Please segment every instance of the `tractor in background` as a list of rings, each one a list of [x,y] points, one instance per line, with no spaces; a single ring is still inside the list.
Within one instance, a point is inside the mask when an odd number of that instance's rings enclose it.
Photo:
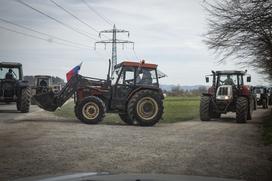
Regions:
[[[264,86],[255,86],[254,88],[253,86],[253,91],[255,95],[256,99],[256,105],[258,106],[262,106],[263,109],[268,109],[269,101],[270,101],[270,97],[269,93],[270,95],[268,88]]]
[[[206,76],[206,81],[208,84],[210,76],[212,79],[212,86],[208,89],[208,93],[204,93],[201,97],[200,108],[200,117],[202,121],[208,121],[213,118],[220,118],[221,114],[225,114],[229,112],[236,112],[236,123],[245,123],[252,118],[252,114],[254,107],[254,99],[253,95],[249,86],[245,85],[244,80],[247,71],[212,71],[211,75]],[[246,81],[249,82],[251,81],[251,77],[248,75]]]
[[[29,85],[28,86],[28,82],[23,80],[23,75],[22,64],[13,62],[0,62],[0,102],[8,103],[15,102],[16,102],[16,106],[18,111],[25,113],[29,112],[30,106],[31,93],[31,89]]]
[[[159,86],[159,79],[167,75],[157,70],[157,65],[143,62],[136,62],[126,61],[119,64],[115,65],[113,72],[110,71],[111,64],[109,60],[109,65],[107,79],[101,79],[89,77],[84,77],[76,73],[67,83],[60,92],[56,93],[50,92],[33,96],[40,107],[48,111],[55,111],[57,108],[62,106],[68,99],[74,95],[75,106],[74,111],[77,118],[84,123],[89,124],[96,124],[102,121],[106,112],[117,113],[124,122],[130,125],[137,123],[141,126],[153,126],[161,119],[163,112],[163,101],[164,97],[162,91]]]
[[[60,91],[61,89],[61,85],[54,85],[53,82],[52,76],[44,75],[37,75],[35,76],[34,77],[34,86],[32,86],[32,95],[41,94],[47,93],[52,91],[52,92],[56,93]],[[34,98],[32,98],[31,102],[32,104],[36,104]]]

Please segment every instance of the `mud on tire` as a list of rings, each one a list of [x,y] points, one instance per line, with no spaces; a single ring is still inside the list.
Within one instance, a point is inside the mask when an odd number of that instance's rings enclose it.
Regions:
[[[249,109],[248,105],[248,101],[247,98],[243,97],[239,97],[237,98],[236,107],[236,122],[239,123],[246,123],[248,114],[248,109]]]
[[[149,90],[141,90],[133,95],[131,99],[129,100],[127,108],[128,115],[130,119],[130,120],[134,120],[137,121],[140,126],[152,126],[156,124],[161,119],[163,112],[164,109],[163,104],[162,97],[157,91]]]
[[[210,104],[211,100],[210,96],[201,96],[200,107],[200,119],[203,121],[209,121],[211,119],[210,110]]]
[[[90,96],[85,98],[84,99],[76,104],[75,109],[75,114],[78,119],[82,122],[86,124],[96,124],[102,121],[105,115],[106,109],[104,102],[99,98],[94,96]]]
[[[25,113],[29,112],[30,105],[31,99],[31,91],[30,87],[25,87],[27,88],[22,88],[21,92],[20,99],[17,103],[17,110],[22,111],[20,112]]]

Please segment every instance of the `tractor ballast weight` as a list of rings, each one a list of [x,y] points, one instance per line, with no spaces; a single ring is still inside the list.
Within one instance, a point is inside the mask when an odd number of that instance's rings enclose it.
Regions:
[[[208,90],[208,92],[203,94],[201,98],[200,109],[200,117],[202,121],[208,121],[213,118],[220,118],[221,114],[225,114],[229,112],[236,112],[236,119],[238,123],[243,123],[252,118],[252,112],[254,108],[254,97],[249,86],[244,85],[244,76],[246,75],[246,71],[212,71],[211,75],[213,80],[212,85]],[[251,80],[250,76],[247,77],[247,82],[250,82]],[[210,77],[206,76],[206,82],[209,82],[209,78]]]
[[[40,107],[48,111],[55,111],[57,108],[62,106],[68,99],[74,95],[75,109],[75,116],[81,121],[87,124],[97,124],[102,120],[106,112],[118,113],[120,117],[125,123],[130,124],[137,123],[142,126],[151,126],[157,123],[161,119],[163,112],[163,96],[162,91],[159,87],[158,79],[166,75],[157,71],[157,65],[153,64],[147,64],[143,62],[140,63],[136,62],[123,62],[116,65],[113,73],[113,77],[110,79],[110,63],[107,79],[101,79],[88,77],[84,77],[80,75],[74,75],[67,83],[60,92],[56,93],[50,92],[43,94],[33,96]]]

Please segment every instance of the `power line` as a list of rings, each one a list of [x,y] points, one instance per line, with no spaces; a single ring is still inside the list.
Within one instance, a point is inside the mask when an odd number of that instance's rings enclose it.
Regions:
[[[50,19],[55,21],[56,22],[69,29],[74,31],[75,32],[76,32],[81,35],[87,37],[96,41],[97,39],[94,38],[85,33],[84,33],[73,27],[53,17],[47,14],[42,11],[37,9],[30,5],[20,0],[16,0],[16,1],[25,6],[45,16],[48,18],[50,18]]]
[[[48,36],[48,37],[56,39],[62,41],[75,45],[84,47],[85,48],[89,46],[86,45],[77,43],[72,41],[57,37],[57,36],[52,35],[38,31],[32,28],[27,27],[23,25],[18,24],[2,18],[0,16],[0,21],[2,21],[9,24],[22,28],[22,29],[26,29],[26,30],[30,31],[43,35]]]
[[[87,26],[94,31],[98,33],[100,32],[93,27],[84,21],[79,18],[75,15],[59,4],[53,0],[48,0],[50,1],[54,4],[59,8],[66,12],[66,13],[70,15],[83,24]]]
[[[19,34],[25,36],[30,37],[36,39],[45,41],[49,43],[53,43],[67,46],[75,48],[82,48],[80,47],[79,47],[72,45],[67,44],[54,41],[52,41],[49,39],[48,39],[34,35],[30,34],[15,30],[5,27],[0,25],[0,28],[5,30],[8,31]]]
[[[89,10],[93,11],[95,14],[101,18],[107,23],[112,26],[114,23],[108,18],[107,18],[99,13],[93,8],[84,0],[81,1],[87,6]]]

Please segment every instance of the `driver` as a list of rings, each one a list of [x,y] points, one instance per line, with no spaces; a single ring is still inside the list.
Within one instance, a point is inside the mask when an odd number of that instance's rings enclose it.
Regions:
[[[7,79],[13,80],[14,78],[13,72],[12,69],[9,69],[5,76],[6,80]]]
[[[234,81],[233,80],[230,76],[231,75],[227,75],[227,79],[224,81],[224,85],[234,85]]]

